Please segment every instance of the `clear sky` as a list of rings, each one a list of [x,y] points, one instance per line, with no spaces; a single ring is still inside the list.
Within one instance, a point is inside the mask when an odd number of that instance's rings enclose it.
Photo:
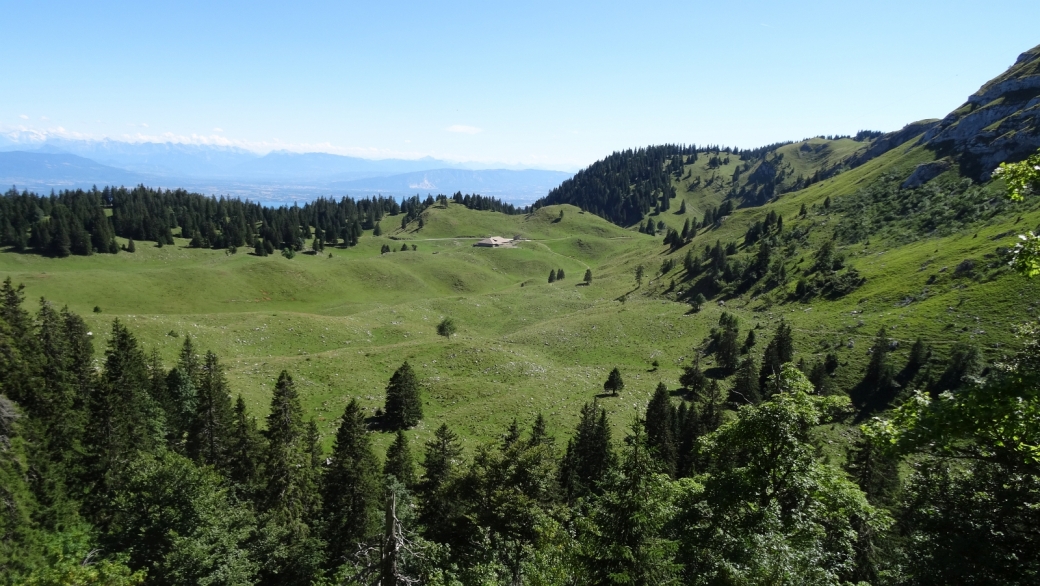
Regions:
[[[0,0],[0,133],[25,131],[78,137],[233,144],[254,150],[322,151],[376,158],[424,156],[574,170],[619,149],[666,142],[752,146],[822,134],[851,134],[860,129],[893,130],[917,119],[944,116],[986,81],[1011,65],[1018,54],[1040,43],[1040,1],[910,1],[702,2],[697,0],[645,2],[494,1],[466,2],[341,1],[337,2],[14,2]]]

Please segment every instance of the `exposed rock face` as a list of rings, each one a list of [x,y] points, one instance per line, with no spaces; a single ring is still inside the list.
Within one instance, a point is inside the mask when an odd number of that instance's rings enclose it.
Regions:
[[[987,83],[963,105],[925,133],[919,144],[925,144],[940,153],[957,156],[962,172],[979,179],[987,179],[999,163],[1006,160],[1020,160],[1040,148],[1040,45],[1022,54],[1008,71]]]
[[[944,158],[939,160],[918,165],[909,177],[901,184],[901,188],[914,188],[920,186],[941,174],[951,168],[953,164],[949,158]]]
[[[928,119],[907,124],[903,129],[885,134],[874,141],[866,149],[854,153],[849,159],[847,164],[851,169],[885,153],[930,130],[940,123],[940,119]]]

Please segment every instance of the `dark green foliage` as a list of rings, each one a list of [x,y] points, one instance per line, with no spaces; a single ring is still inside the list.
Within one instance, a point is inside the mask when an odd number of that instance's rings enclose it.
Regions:
[[[221,486],[221,477],[213,471],[198,467],[183,457],[168,451],[160,451],[154,455],[146,455],[129,466],[126,483],[114,494],[110,506],[111,518],[105,540],[112,549],[128,553],[131,568],[147,568],[150,584],[197,584],[202,583],[247,584],[254,583],[258,565],[249,555],[248,544],[255,531],[255,519],[249,508],[231,498]]]
[[[707,380],[700,366],[700,357],[699,352],[695,352],[694,360],[688,366],[684,367],[683,372],[678,379],[683,388],[687,390],[694,395],[698,394],[704,389]]]
[[[981,372],[983,364],[981,356],[977,347],[960,341],[953,348],[946,367],[936,382],[929,390],[934,395],[947,391],[956,390],[971,382],[971,378],[976,376]]]
[[[614,367],[609,374],[607,380],[604,382],[603,387],[604,391],[616,396],[619,392],[623,390],[625,385],[618,368]]]
[[[851,395],[857,406],[868,412],[884,409],[894,398],[895,393],[893,368],[888,359],[890,348],[886,330],[883,326],[878,332],[871,348],[871,358],[867,366],[863,379]]]
[[[384,475],[391,476],[408,488],[413,488],[416,484],[415,466],[408,439],[403,430],[398,430],[394,441],[388,449],[383,470]]]
[[[266,443],[264,468],[267,484],[261,499],[261,508],[265,511],[273,511],[283,523],[305,524],[307,517],[316,511],[319,506],[315,471],[312,466],[310,448],[307,439],[307,426],[304,420],[297,390],[291,376],[285,371],[281,371],[271,400],[271,411],[267,418]]]
[[[666,475],[659,474],[657,464],[652,457],[642,425],[636,420],[628,437],[621,464],[609,474],[603,483],[603,492],[594,502],[588,518],[577,520],[579,572],[586,584],[618,584],[649,585],[675,583],[680,568],[675,561],[678,545],[664,530],[670,522],[675,492]]]
[[[551,270],[548,279],[548,283],[554,283],[557,279],[556,272],[555,270]]]
[[[419,393],[419,384],[414,372],[409,363],[405,361],[392,376],[386,389],[386,397],[384,411],[384,418],[385,426],[389,429],[406,429],[418,423],[423,418],[422,405]]]
[[[187,452],[194,459],[203,464],[211,465],[225,473],[230,465],[230,447],[234,418],[230,395],[222,367],[214,353],[207,352],[199,377],[199,384],[196,396],[196,413],[189,430],[187,441]]]
[[[145,356],[134,336],[119,320],[115,320],[105,354],[105,364],[102,379],[88,400],[85,441],[89,455],[88,471],[93,488],[90,500],[92,509],[103,517],[107,496],[120,486],[124,474],[134,455],[139,451],[152,451],[164,435],[164,426],[161,409],[150,396],[148,369]]]
[[[793,361],[794,349],[791,328],[785,321],[781,321],[773,337],[767,345],[764,352],[759,377],[759,389],[764,397],[772,396],[774,390],[767,385],[769,377],[780,373],[782,365]]]
[[[417,488],[417,492],[422,498],[419,516],[420,521],[425,527],[428,535],[443,540],[451,539],[449,522],[457,508],[457,504],[448,490],[450,483],[456,476],[461,465],[462,449],[457,436],[444,423],[434,432],[434,437],[425,443],[423,467],[425,472]]]
[[[760,403],[762,399],[759,387],[759,373],[753,357],[749,355],[745,357],[741,360],[734,378],[733,386],[730,392],[730,402],[738,405],[745,404],[756,404]]]
[[[676,474],[677,454],[675,434],[676,424],[676,413],[666,387],[663,383],[659,383],[652,398],[648,404],[644,421],[647,447],[652,450],[660,464],[660,469],[672,476]]]
[[[786,364],[774,383],[779,391],[770,401],[740,409],[738,416],[704,439],[701,445],[708,457],[703,486],[689,484],[680,499],[679,532],[682,538],[682,558],[689,583],[769,583],[781,572],[792,583],[837,583],[853,567],[855,552],[855,533],[851,521],[857,517],[873,528],[882,529],[886,519],[869,506],[856,486],[845,478],[844,473],[819,462],[810,432],[833,406],[824,399],[809,397],[810,385],[794,367]]]
[[[337,432],[331,456],[325,467],[322,484],[322,495],[325,539],[327,543],[329,560],[334,567],[341,564],[356,551],[357,545],[378,531],[381,519],[382,496],[379,464],[373,452],[365,423],[364,411],[354,398],[347,406]]]
[[[614,463],[615,458],[611,441],[611,433],[605,410],[595,403],[586,403],[581,410],[579,422],[574,434],[569,442],[560,467],[559,480],[564,494],[570,502],[591,493],[595,494],[599,492],[599,486]]]
[[[437,334],[449,338],[456,333],[457,327],[454,321],[451,317],[446,317],[437,325]]]
[[[599,161],[580,171],[533,205],[534,209],[557,204],[571,204],[623,226],[630,226],[642,221],[645,214],[656,208],[659,212],[675,194],[666,162],[676,160],[695,151],[695,146],[663,145],[614,153],[603,160]]]
[[[583,278],[583,282],[586,284],[591,284],[592,280],[592,276],[591,269],[587,269],[585,273]]]
[[[264,455],[264,440],[257,427],[256,419],[248,415],[244,401],[240,394],[236,400],[234,411],[234,422],[228,444],[228,458],[229,462],[227,476],[234,485],[239,496],[243,498],[255,498],[260,488],[262,462]]]

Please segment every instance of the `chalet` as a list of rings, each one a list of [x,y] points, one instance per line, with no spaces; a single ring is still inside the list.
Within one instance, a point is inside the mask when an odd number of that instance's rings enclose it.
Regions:
[[[479,241],[473,245],[477,247],[500,247],[512,244],[513,240],[508,238],[494,236]]]

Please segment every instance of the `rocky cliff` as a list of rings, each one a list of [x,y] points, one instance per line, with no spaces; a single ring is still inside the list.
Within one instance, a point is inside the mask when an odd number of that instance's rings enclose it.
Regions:
[[[984,85],[963,105],[926,132],[919,141],[944,156],[951,156],[959,163],[962,174],[986,180],[1000,162],[1008,160],[1019,160],[1040,149],[1040,45],[1022,54],[1006,72]]]

